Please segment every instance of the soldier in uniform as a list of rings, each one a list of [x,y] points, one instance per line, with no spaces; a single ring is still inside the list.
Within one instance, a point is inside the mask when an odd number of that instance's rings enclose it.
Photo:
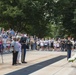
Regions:
[[[20,40],[21,46],[22,44],[22,48],[21,61],[23,63],[28,63],[26,62],[25,62],[26,50],[26,43],[27,37],[23,34]]]

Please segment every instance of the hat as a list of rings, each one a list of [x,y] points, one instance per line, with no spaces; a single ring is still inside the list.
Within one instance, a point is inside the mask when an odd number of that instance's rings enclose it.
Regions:
[[[24,37],[27,37],[26,33],[25,35],[24,33]]]

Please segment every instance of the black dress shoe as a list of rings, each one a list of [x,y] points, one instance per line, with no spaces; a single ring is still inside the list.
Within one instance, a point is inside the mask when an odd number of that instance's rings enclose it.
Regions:
[[[21,65],[21,63],[16,63],[19,65]]]
[[[24,63],[28,63],[26,62],[21,62]]]
[[[12,64],[13,66],[17,66],[17,64]]]

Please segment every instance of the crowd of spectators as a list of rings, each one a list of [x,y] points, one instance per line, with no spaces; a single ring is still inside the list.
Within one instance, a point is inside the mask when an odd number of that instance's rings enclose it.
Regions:
[[[10,29],[6,31],[5,31],[3,27],[1,30],[0,28],[0,53],[2,56],[3,52],[8,52],[6,53],[11,52],[13,52],[13,64],[12,62],[13,65],[20,62],[19,60],[23,61],[22,62],[22,63],[26,63],[25,60],[26,50],[25,49],[30,50],[46,51],[67,51],[66,47],[66,43],[67,39],[63,38],[65,39],[57,38],[56,39],[52,38],[48,37],[50,38],[40,38],[34,35],[34,36],[27,35],[25,32],[24,34],[13,30],[14,29]],[[76,42],[73,37],[72,39],[71,37],[70,41],[72,42],[72,48],[74,48],[75,50],[76,46]],[[21,53],[23,55],[24,53],[24,55],[21,60]],[[24,49],[24,52],[23,50]]]
[[[56,38],[58,39],[50,38],[51,37],[47,38],[39,38],[35,36],[29,36],[29,35],[16,32],[12,29],[10,29],[6,31],[4,29],[4,27],[1,31],[0,29],[0,42],[2,39],[3,48],[5,52],[10,52],[10,50],[12,50],[11,46],[12,48],[12,44],[14,40],[13,38],[21,38],[23,34],[27,39],[26,42],[26,48],[29,50],[41,50],[42,51],[46,50],[49,51],[47,50],[54,51],[66,51],[66,40],[68,39],[63,38],[65,39]],[[71,41],[73,45],[74,48],[76,48],[76,40],[75,42],[74,38],[72,38]]]

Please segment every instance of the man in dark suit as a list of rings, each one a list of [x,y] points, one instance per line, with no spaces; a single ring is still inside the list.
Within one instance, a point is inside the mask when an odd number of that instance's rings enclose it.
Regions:
[[[71,38],[69,36],[67,41],[66,42],[66,46],[67,54],[67,58],[68,60],[71,56],[72,45]]]
[[[20,40],[21,46],[22,44],[22,48],[21,61],[23,63],[28,63],[26,62],[25,62],[26,50],[26,39],[27,39],[26,35],[23,34]]]

